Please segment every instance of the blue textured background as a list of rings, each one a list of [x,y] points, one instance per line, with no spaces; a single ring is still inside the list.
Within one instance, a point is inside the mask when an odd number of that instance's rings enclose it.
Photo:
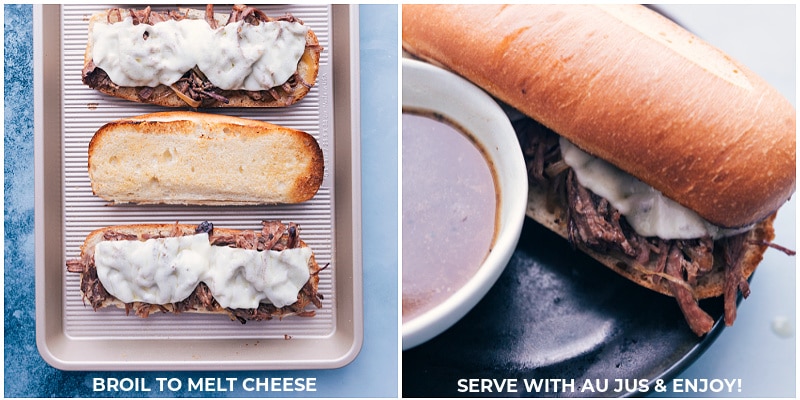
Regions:
[[[398,397],[397,254],[397,165],[398,9],[396,5],[360,5],[360,40],[362,120],[362,214],[365,330],[362,351],[354,362],[341,369],[314,371],[175,372],[64,372],[51,367],[40,357],[35,342],[33,154],[32,9],[30,5],[4,5],[4,81],[5,91],[4,146],[5,268],[4,272],[5,392],[5,397],[66,397],[117,396],[113,393],[93,393],[92,377],[147,377],[153,387],[155,377],[235,377],[241,380],[247,377],[317,377],[317,392],[284,392],[275,394],[282,396],[322,397]],[[150,391],[152,392],[123,394],[127,396],[158,396],[205,397],[212,396],[261,397],[274,396],[272,392],[231,392],[199,393]]]
[[[4,241],[5,261],[4,276],[5,307],[4,311],[6,395],[36,395],[36,392],[23,386],[40,379],[52,379],[53,370],[43,363],[36,350],[34,336],[34,249],[33,240],[34,220],[33,197],[33,115],[32,54],[32,25],[31,6],[5,5],[4,42],[5,52],[4,75],[4,149],[5,235]]]

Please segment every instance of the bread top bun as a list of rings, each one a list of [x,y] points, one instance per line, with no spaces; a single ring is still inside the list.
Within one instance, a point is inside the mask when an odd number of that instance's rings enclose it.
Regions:
[[[315,33],[309,28],[306,34],[306,48],[297,65],[297,74],[300,81],[292,85],[280,85],[273,88],[266,88],[257,95],[246,90],[219,90],[218,93],[229,101],[225,102],[212,98],[204,98],[196,104],[191,104],[176,94],[175,90],[163,84],[152,88],[152,92],[146,99],[140,96],[141,87],[130,87],[114,85],[100,85],[93,88],[104,94],[140,103],[148,103],[166,107],[218,108],[223,107],[284,107],[294,104],[306,96],[315,84],[319,71],[320,56],[322,49]],[[111,9],[91,15],[89,22],[89,33],[84,55],[84,74],[92,61],[93,47],[92,33],[95,23],[104,23],[108,20]],[[180,12],[187,18],[201,20],[205,18],[205,12],[197,9],[181,9]],[[214,13],[214,18],[219,26],[224,26],[229,18],[229,14],[219,13]],[[126,9],[113,9],[119,12],[121,19],[130,16],[130,11]]]
[[[792,105],[764,80],[728,56],[654,12],[637,5],[606,6],[592,5],[403,5],[403,48],[409,53],[460,74],[502,100],[560,134],[584,150],[621,168],[720,227],[742,227],[761,221],[780,207],[795,192],[795,111]]]
[[[100,128],[90,142],[88,150],[88,167],[93,193],[102,198],[116,203],[221,205],[295,203],[311,199],[317,192],[323,180],[324,168],[324,155],[316,140],[308,133],[264,122],[230,116],[180,111],[147,114],[113,121]]]

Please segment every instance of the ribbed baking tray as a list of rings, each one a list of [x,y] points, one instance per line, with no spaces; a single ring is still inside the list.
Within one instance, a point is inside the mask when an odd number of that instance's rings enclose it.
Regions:
[[[358,166],[358,127],[357,66],[352,53],[357,47],[357,16],[354,7],[321,5],[259,5],[270,16],[292,13],[314,31],[323,47],[317,84],[308,95],[293,107],[272,109],[238,108],[202,111],[262,120],[305,131],[317,138],[325,157],[325,174],[320,190],[311,201],[295,205],[214,207],[147,205],[110,205],[92,194],[87,171],[87,146],[93,134],[102,125],[117,118],[167,110],[163,107],[129,102],[101,94],[80,83],[89,16],[113,5],[67,5],[36,8],[35,30],[37,69],[36,129],[37,247],[37,342],[41,354],[51,364],[62,369],[212,369],[337,367],[353,359],[361,343],[360,224]],[[331,265],[319,274],[323,306],[313,318],[289,317],[284,319],[240,324],[220,315],[154,313],[147,318],[136,317],[116,308],[95,311],[82,300],[79,288],[79,275],[64,273],[64,261],[78,257],[83,240],[91,230],[111,225],[135,223],[197,223],[207,220],[222,228],[257,229],[265,218],[299,223],[302,239],[308,243],[320,265]],[[224,167],[225,154],[211,161]],[[230,6],[216,5],[217,12],[229,12]],[[81,346],[104,350],[82,351]]]

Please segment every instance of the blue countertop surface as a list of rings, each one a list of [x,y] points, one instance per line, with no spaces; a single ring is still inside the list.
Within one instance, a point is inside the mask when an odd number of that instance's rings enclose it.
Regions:
[[[5,307],[4,311],[5,397],[91,397],[95,396],[168,397],[272,397],[398,397],[398,335],[397,188],[398,142],[397,130],[398,78],[398,7],[394,5],[360,5],[359,12],[361,89],[362,217],[364,324],[364,341],[360,354],[352,363],[339,369],[300,371],[195,372],[64,372],[47,365],[36,350],[34,312],[35,298],[34,287],[33,84],[32,80],[33,40],[32,5],[4,5],[5,86],[4,187]],[[246,392],[238,385],[231,391],[159,391],[155,378],[220,378],[224,388],[228,378],[236,378],[240,382],[247,378],[314,378],[316,391]],[[144,378],[151,391],[111,392],[93,391],[94,378]]]

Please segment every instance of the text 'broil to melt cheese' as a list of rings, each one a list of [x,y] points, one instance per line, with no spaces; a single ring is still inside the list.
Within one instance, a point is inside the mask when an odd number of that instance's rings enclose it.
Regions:
[[[255,25],[240,21],[212,29],[205,20],[185,19],[179,21],[169,20],[151,25],[142,23],[134,24],[130,16],[121,21],[111,24],[100,22],[95,23],[91,32],[93,44],[91,57],[95,65],[104,70],[115,84],[126,87],[169,85],[173,84],[192,68],[196,67],[217,87],[224,90],[240,90],[259,91],[282,85],[296,72],[298,63],[305,49],[308,28],[299,22],[277,21],[265,22]]]
[[[98,277],[109,294],[126,303],[137,301],[153,304],[167,304],[182,301],[189,296],[200,282],[204,282],[221,307],[236,309],[256,308],[265,300],[279,308],[296,302],[300,290],[306,283],[310,276],[308,265],[312,253],[309,247],[286,249],[282,251],[261,251],[210,245],[207,233],[186,236],[151,239],[145,241],[131,240],[105,241],[96,244],[94,256]]]

